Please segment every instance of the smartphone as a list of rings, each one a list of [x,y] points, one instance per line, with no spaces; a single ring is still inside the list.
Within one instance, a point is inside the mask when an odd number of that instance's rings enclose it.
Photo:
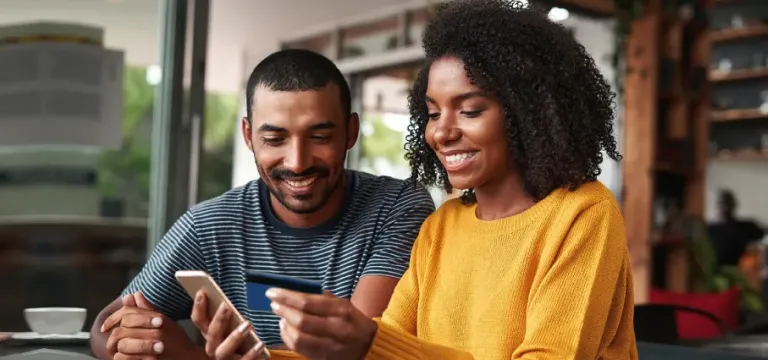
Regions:
[[[228,332],[230,333],[236,329],[241,323],[247,321],[226,296],[211,276],[202,271],[177,271],[175,274],[176,279],[193,299],[199,290],[203,290],[207,296],[208,306],[208,314],[212,318],[223,302],[232,310],[233,315],[230,322]],[[242,354],[254,347],[260,340],[254,331],[250,331],[243,344],[240,349]],[[261,360],[265,360],[270,358],[270,352],[265,348]]]
[[[270,306],[271,300],[268,299],[265,294],[268,288],[280,288],[300,292],[312,294],[323,294],[322,284],[304,279],[290,277],[269,273],[250,271],[246,271],[246,283],[247,303],[249,308],[256,311],[265,311],[270,312],[272,311]]]

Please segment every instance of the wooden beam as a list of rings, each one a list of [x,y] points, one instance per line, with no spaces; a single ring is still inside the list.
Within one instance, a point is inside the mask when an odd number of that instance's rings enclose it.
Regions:
[[[633,23],[627,45],[627,72],[625,82],[624,153],[623,170],[623,211],[626,227],[628,245],[631,257],[635,287],[635,303],[644,303],[648,301],[649,291],[651,284],[651,246],[652,212],[654,188],[653,172],[655,155],[658,68],[660,19],[660,12],[645,15]]]
[[[705,214],[705,206],[704,201],[706,189],[706,173],[709,155],[710,124],[712,113],[711,102],[711,86],[705,82],[702,86],[701,95],[693,105],[692,110],[694,129],[694,171],[687,184],[686,205],[686,211],[689,215],[693,215],[703,219]],[[705,69],[709,67],[712,45],[712,38],[705,32],[694,38],[692,46],[692,65]],[[705,0],[705,6],[712,4]]]

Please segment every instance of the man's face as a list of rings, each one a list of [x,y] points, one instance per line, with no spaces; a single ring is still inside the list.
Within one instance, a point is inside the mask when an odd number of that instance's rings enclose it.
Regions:
[[[322,89],[296,92],[273,91],[263,87],[255,88],[251,124],[243,118],[242,129],[246,144],[253,152],[259,173],[270,192],[286,208],[295,213],[314,213],[324,206],[337,188],[342,184],[346,152],[355,144],[359,125],[357,115],[347,118],[340,101],[338,87],[333,83]]]

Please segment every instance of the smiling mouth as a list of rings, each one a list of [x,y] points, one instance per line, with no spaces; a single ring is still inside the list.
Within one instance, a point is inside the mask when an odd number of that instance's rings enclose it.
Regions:
[[[452,166],[458,166],[475,156],[477,152],[469,152],[465,153],[462,153],[449,155],[445,156],[446,161],[448,165]]]
[[[311,186],[318,178],[318,176],[314,176],[310,177],[302,178],[300,179],[284,180],[285,183],[292,188],[302,190],[300,189],[305,189]]]

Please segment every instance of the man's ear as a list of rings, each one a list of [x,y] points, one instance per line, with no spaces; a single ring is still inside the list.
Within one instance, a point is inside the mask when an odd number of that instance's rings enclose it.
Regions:
[[[243,138],[248,149],[252,151],[253,147],[252,146],[252,134],[251,125],[247,117],[245,116],[244,116],[241,121],[241,130]]]
[[[357,141],[359,136],[360,122],[359,115],[353,111],[350,116],[348,123],[348,128],[346,145],[347,151],[353,148]]]

